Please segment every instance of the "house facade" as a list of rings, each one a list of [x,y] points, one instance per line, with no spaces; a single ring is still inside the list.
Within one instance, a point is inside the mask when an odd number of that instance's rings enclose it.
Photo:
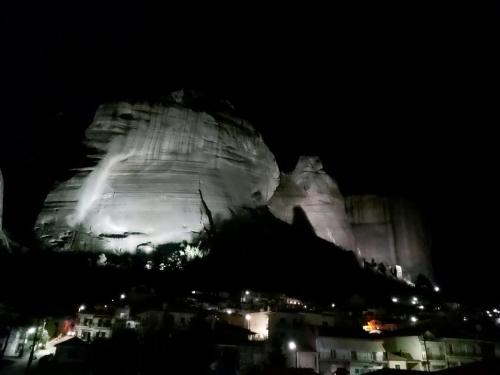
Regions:
[[[79,312],[75,326],[75,336],[86,342],[89,342],[99,338],[110,338],[114,329],[123,328],[136,329],[140,323],[136,320],[131,318],[128,306],[111,311],[105,309],[93,311],[85,311]]]

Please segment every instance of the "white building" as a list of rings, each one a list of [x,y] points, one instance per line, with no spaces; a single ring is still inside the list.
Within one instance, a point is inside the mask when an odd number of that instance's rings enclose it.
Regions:
[[[12,328],[10,334],[0,340],[0,349],[3,349],[5,347],[4,355],[10,357],[16,357],[21,355],[25,353],[29,349],[27,337],[27,328],[21,327],[16,328]]]
[[[333,314],[327,314],[308,312],[277,312],[263,311],[261,312],[249,312],[242,314],[246,320],[241,323],[244,327],[256,333],[256,339],[261,340],[265,340],[271,337],[282,337],[289,336],[292,331],[297,335],[306,327],[333,327],[335,324],[335,318]]]
[[[319,354],[319,372],[326,375],[334,374],[338,368],[344,368],[348,370],[350,374],[355,375],[363,374],[380,369],[385,367],[384,345],[382,339],[332,337],[318,336],[316,340],[316,349]]]
[[[136,329],[140,322],[130,318],[130,308],[126,306],[125,307],[116,309],[114,312],[106,309],[97,311],[86,311],[84,310],[78,313],[78,318],[75,327],[75,335],[85,341],[91,341],[97,338],[111,338],[113,329],[120,328],[125,328]]]
[[[451,367],[455,367],[479,361],[493,355],[494,347],[493,343],[480,340],[461,338],[437,338],[431,332],[426,332],[421,335],[395,336],[384,338],[384,346],[387,353],[388,363],[388,367],[424,371],[438,371]]]
[[[445,360],[449,368],[450,367],[455,367],[480,361],[489,354],[485,352],[486,348],[491,347],[493,351],[493,345],[495,344],[479,340],[448,338],[442,338],[442,341],[445,347]]]

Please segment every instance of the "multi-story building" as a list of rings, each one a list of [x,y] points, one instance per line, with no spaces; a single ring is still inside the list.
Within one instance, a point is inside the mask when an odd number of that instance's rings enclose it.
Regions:
[[[482,359],[493,355],[494,347],[494,343],[479,340],[452,338],[441,338],[444,347],[443,351],[445,354],[445,359],[446,367],[455,367],[471,363],[481,361]]]
[[[386,364],[385,352],[383,344],[383,340],[370,338],[352,337],[340,337],[318,336],[316,339],[316,349],[319,354],[319,372],[322,374],[333,374],[339,368],[347,369],[352,375],[356,375],[363,374],[383,368]]]
[[[130,307],[124,307],[113,310],[108,308],[92,310],[84,310],[78,313],[78,317],[75,326],[75,332],[76,336],[87,342],[99,338],[110,338],[114,329],[121,328],[128,328],[133,329],[137,328],[139,322],[130,317]]]

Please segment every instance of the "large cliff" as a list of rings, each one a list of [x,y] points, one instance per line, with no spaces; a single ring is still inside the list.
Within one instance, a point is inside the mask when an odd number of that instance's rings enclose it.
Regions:
[[[301,208],[316,235],[345,249],[353,249],[354,242],[349,222],[346,215],[344,198],[341,193],[336,182],[324,171],[322,163],[318,157],[302,156],[299,160],[293,172],[289,174],[282,173],[280,184],[269,204],[269,208],[273,215],[289,224],[293,222],[296,209]]]
[[[355,247],[359,255],[369,261],[373,259],[377,262],[389,265],[400,265],[406,276],[414,277],[420,273],[432,277],[432,265],[430,259],[430,235],[427,229],[423,218],[416,205],[410,201],[402,198],[388,197],[382,197],[373,195],[347,196],[346,203],[347,211],[355,241]]]
[[[63,249],[104,249],[133,252],[140,246],[146,250],[157,244],[191,239],[194,232],[200,231],[209,221],[227,218],[240,207],[256,207],[266,204],[279,183],[279,171],[273,155],[265,145],[259,133],[246,121],[218,112],[211,113],[186,107],[183,93],[175,93],[171,99],[160,104],[146,104],[114,103],[103,105],[99,108],[92,123],[86,131],[86,145],[94,151],[95,166],[79,170],[74,177],[56,187],[48,196],[35,228],[40,238],[48,245]]]
[[[85,142],[89,150],[88,159],[93,161],[89,167],[76,170],[73,177],[57,186],[47,197],[34,230],[46,246],[61,249],[135,252],[139,249],[150,251],[160,244],[192,239],[195,233],[210,225],[232,217],[241,208],[254,208],[266,206],[275,217],[289,224],[300,220],[318,236],[369,261],[373,259],[389,266],[400,265],[406,274],[415,277],[418,273],[431,274],[428,237],[418,211],[406,201],[370,196],[355,196],[344,199],[335,180],[326,173],[318,157],[301,157],[292,173],[280,173],[274,157],[257,131],[246,121],[235,117],[227,103],[206,107],[195,102],[183,92],[177,92],[161,102],[151,103],[118,102],[101,105],[86,131]]]

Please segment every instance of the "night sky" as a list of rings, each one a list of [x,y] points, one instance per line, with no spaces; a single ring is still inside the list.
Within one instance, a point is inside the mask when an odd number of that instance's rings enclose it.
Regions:
[[[498,204],[482,185],[488,180],[480,175],[488,160],[474,149],[486,147],[482,142],[485,109],[494,101],[481,85],[488,85],[484,70],[476,60],[474,43],[466,30],[458,31],[457,8],[394,5],[367,9],[360,6],[315,9],[291,8],[199,9],[156,9],[121,5],[104,7],[88,3],[74,7],[12,7],[1,12],[0,37],[2,49],[0,163],[6,182],[4,225],[13,238],[26,239],[46,194],[56,181],[69,177],[67,170],[80,164],[84,150],[79,142],[99,102],[118,99],[153,99],[183,87],[202,89],[228,100],[260,130],[283,170],[291,170],[300,154],[320,154],[328,172],[337,179],[343,194],[370,193],[405,196],[417,201],[427,217],[433,234],[434,259],[438,282],[460,295],[479,297],[482,290],[498,284],[496,269],[498,246],[494,238],[493,215]]]

